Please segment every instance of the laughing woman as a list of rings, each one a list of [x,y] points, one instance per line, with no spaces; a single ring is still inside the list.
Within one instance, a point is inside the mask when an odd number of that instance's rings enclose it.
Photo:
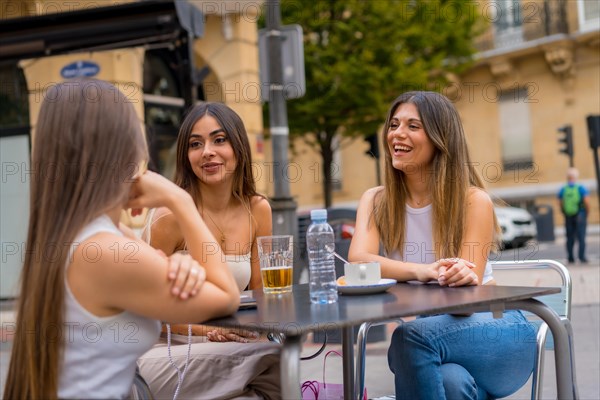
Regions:
[[[381,262],[382,276],[400,281],[438,282],[440,286],[453,287],[494,283],[488,257],[498,230],[492,202],[470,160],[466,140],[458,113],[450,101],[442,95],[432,92],[408,92],[397,98],[392,104],[385,123],[382,137],[385,148],[385,186],[368,190],[360,200],[355,231],[349,253],[350,260],[372,260]],[[494,319],[491,313],[476,313],[470,316],[440,315],[424,317],[401,325],[394,333],[388,355],[389,366],[395,374],[396,399],[481,399],[505,397],[519,389],[527,380],[533,368],[535,341],[526,340],[533,329],[519,311],[506,311],[502,319]],[[385,250],[385,256],[379,256],[380,243]],[[489,331],[497,335],[489,338]]]

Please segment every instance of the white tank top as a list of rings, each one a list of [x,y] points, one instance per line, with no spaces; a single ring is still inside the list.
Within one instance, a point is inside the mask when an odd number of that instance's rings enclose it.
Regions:
[[[225,255],[225,261],[231,272],[237,284],[238,288],[240,292],[245,290],[250,282],[251,274],[251,253],[243,255]]]
[[[75,298],[69,287],[65,274],[65,313],[63,331],[65,344],[59,379],[58,398],[126,398],[130,392],[136,367],[136,360],[153,346],[158,341],[160,330],[160,322],[127,311],[108,317],[99,317],[86,310]],[[109,217],[103,214],[85,227],[78,234],[71,249],[71,254],[79,243],[100,232],[109,232],[119,236],[123,236]],[[90,245],[90,258],[93,254],[94,246]]]
[[[422,208],[412,208],[406,204],[406,231],[403,258],[398,251],[393,252],[389,257],[401,261],[414,263],[429,264],[436,261],[436,257],[433,244],[432,223],[432,206],[431,204]],[[482,284],[485,284],[493,279],[492,272],[492,267],[489,259],[485,268]]]

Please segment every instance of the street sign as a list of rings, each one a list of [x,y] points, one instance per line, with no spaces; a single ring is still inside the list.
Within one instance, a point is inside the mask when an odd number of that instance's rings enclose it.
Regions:
[[[100,70],[100,68],[98,64],[92,61],[77,61],[64,66],[61,70],[61,76],[66,79],[78,78],[79,77],[92,77],[98,74]]]
[[[291,25],[281,26],[280,31],[282,42],[281,50],[283,77],[284,95],[286,99],[301,98],[306,92],[303,46],[303,35],[301,26],[296,24]],[[269,102],[269,90],[271,82],[269,76],[269,68],[268,29],[261,29],[259,32],[259,56],[261,88],[261,96],[264,102]]]

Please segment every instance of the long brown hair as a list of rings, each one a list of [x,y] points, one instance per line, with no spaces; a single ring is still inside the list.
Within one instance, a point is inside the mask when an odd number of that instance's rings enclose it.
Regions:
[[[248,210],[252,197],[258,195],[252,170],[252,164],[251,151],[247,133],[243,122],[237,113],[223,103],[211,102],[203,102],[191,108],[184,119],[178,135],[176,162],[175,183],[190,193],[196,201],[201,200],[198,178],[193,171],[188,157],[189,141],[193,127],[202,117],[209,115],[215,118],[224,131],[233,149],[237,164],[233,176],[233,184],[232,193]]]
[[[459,115],[453,104],[440,93],[416,91],[402,94],[391,104],[382,133],[382,143],[386,143],[391,120],[400,105],[410,102],[416,106],[425,131],[435,148],[428,182],[432,198],[433,216],[433,242],[437,257],[456,257],[463,243],[468,193],[472,186],[485,190],[483,181],[471,162],[465,136]],[[394,168],[389,146],[384,145],[385,161],[385,185],[383,190],[378,192],[374,204],[373,218],[385,249],[388,255],[397,250],[403,253],[406,223],[406,202],[409,196],[403,172]],[[498,233],[498,226],[494,216],[494,230]]]
[[[4,394],[5,399],[48,399],[57,397],[62,355],[67,330],[64,319],[65,283],[65,270],[68,260],[70,245],[83,227],[98,216],[124,203],[139,162],[146,157],[146,146],[140,123],[129,100],[114,86],[102,81],[85,79],[65,82],[51,87],[45,95],[36,126],[33,146],[29,227],[17,309],[16,330]]]

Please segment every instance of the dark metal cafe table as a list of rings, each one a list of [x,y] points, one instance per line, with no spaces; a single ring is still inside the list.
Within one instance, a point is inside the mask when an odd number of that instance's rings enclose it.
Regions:
[[[496,317],[501,317],[503,311],[513,309],[526,310],[537,315],[548,324],[554,338],[558,399],[570,399],[576,396],[575,381],[571,348],[571,332],[566,329],[555,312],[533,297],[560,292],[559,288],[491,286],[476,286],[451,288],[429,285],[400,283],[394,286],[384,293],[353,296],[340,294],[338,303],[326,305],[310,304],[308,284],[294,285],[291,293],[280,295],[267,295],[254,290],[258,308],[239,311],[232,316],[205,322],[210,325],[254,330],[266,333],[277,332],[285,334],[281,357],[282,397],[286,399],[300,399],[299,366],[302,334],[311,331],[338,328],[342,329],[344,394],[346,399],[355,399],[354,386],[354,346],[353,327],[364,322],[375,322],[395,319],[414,315],[492,311]]]

